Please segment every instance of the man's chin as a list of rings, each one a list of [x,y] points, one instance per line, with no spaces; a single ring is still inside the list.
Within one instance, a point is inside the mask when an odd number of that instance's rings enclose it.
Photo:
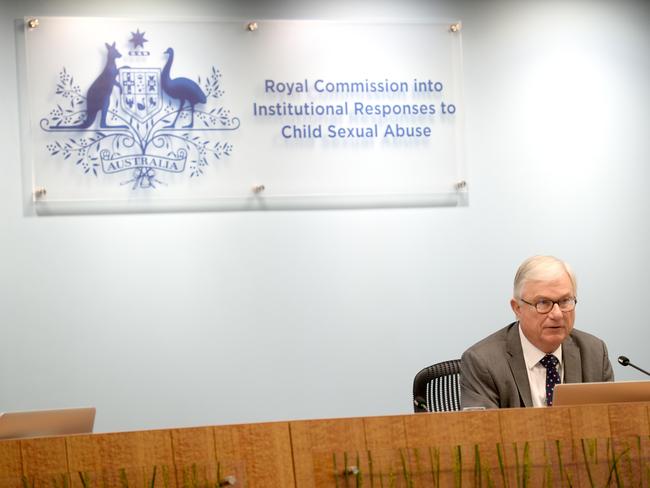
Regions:
[[[543,334],[542,339],[546,346],[545,350],[551,352],[555,350],[563,343],[567,336],[565,329],[555,329],[553,332],[549,331],[545,331],[545,334]]]

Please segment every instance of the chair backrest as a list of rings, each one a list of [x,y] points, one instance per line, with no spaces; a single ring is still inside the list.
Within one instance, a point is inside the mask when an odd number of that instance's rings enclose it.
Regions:
[[[426,412],[457,411],[461,410],[460,401],[460,359],[455,359],[434,364],[423,369],[415,376],[413,384],[413,403],[415,412]]]

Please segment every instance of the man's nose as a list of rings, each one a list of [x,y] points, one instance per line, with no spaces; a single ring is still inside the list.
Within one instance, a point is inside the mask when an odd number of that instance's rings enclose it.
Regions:
[[[550,312],[549,311],[549,315],[553,315],[556,318],[561,318],[562,316],[562,312],[560,308],[558,302],[554,303],[552,308]]]

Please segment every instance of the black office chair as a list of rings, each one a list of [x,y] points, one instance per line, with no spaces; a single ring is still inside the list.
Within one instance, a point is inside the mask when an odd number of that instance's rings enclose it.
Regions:
[[[455,359],[434,364],[423,369],[415,376],[413,384],[413,403],[415,412],[430,412],[457,411],[461,410],[460,401],[460,359]]]

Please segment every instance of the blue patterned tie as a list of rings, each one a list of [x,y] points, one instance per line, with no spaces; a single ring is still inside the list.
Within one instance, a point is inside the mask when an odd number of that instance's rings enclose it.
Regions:
[[[546,369],[546,400],[547,406],[552,406],[553,402],[553,391],[555,385],[561,383],[561,380],[557,368],[559,361],[553,354],[548,354],[539,361]]]

